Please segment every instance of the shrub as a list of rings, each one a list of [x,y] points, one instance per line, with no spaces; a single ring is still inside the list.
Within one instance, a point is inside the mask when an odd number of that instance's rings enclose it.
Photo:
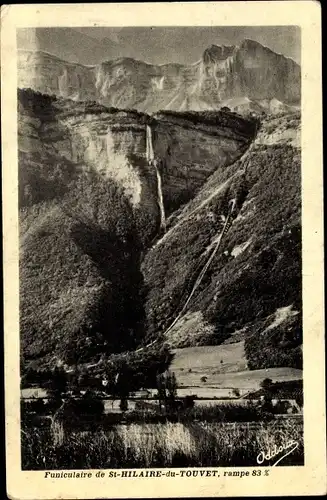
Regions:
[[[273,383],[272,379],[268,378],[266,378],[260,383],[260,387],[265,390],[269,391],[272,387]]]

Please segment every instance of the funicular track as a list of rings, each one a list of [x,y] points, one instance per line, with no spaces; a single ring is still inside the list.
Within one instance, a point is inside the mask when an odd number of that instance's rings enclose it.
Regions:
[[[161,333],[160,338],[158,338],[144,346],[139,348],[134,352],[140,352],[154,345],[160,341],[162,342],[165,337],[177,323],[185,312],[192,299],[202,282],[225,237],[229,230],[240,209],[238,206],[238,201],[236,198],[232,198],[229,202],[229,208],[224,225],[217,242],[202,269],[197,276],[191,290],[187,296],[183,305],[172,322],[165,331]],[[243,162],[243,168],[238,173],[238,175],[242,176],[245,181],[247,171],[250,159],[250,154],[254,145],[254,140],[241,159]],[[184,297],[183,295],[178,303],[182,303]],[[201,266],[199,264],[197,268],[198,270]],[[186,290],[190,287],[187,285]],[[220,188],[217,193],[218,194],[220,192]],[[256,130],[255,137],[257,133],[257,128]]]

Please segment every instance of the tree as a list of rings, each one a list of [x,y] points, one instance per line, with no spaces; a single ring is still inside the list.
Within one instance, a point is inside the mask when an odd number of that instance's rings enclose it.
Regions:
[[[75,367],[74,371],[70,374],[68,384],[69,388],[72,392],[72,394],[78,396],[80,395],[81,387],[80,381],[81,379],[81,374],[80,370],[78,366],[75,366]]]
[[[194,407],[195,403],[194,398],[195,400],[195,396],[193,395],[186,395],[184,399],[184,408],[186,409],[190,409]]]
[[[297,391],[295,398],[296,403],[302,408],[303,406],[303,392]]]
[[[46,387],[48,391],[51,398],[54,399],[61,399],[62,394],[66,392],[67,386],[67,377],[66,373],[62,367],[56,367],[52,372],[50,380],[47,382]]]
[[[165,406],[166,400],[166,393],[164,381],[164,376],[165,375],[161,374],[157,376],[157,383],[158,397],[160,410],[163,407],[161,406]]]
[[[75,401],[75,408],[77,405],[77,411],[83,413],[81,414],[99,416],[103,414],[104,408],[104,404],[103,400],[92,391],[87,390],[81,399]]]
[[[157,378],[157,384],[159,403],[160,408],[164,405],[166,409],[174,407],[175,401],[177,394],[177,382],[176,377],[174,372],[169,371],[164,374],[159,375]]]
[[[174,402],[177,395],[177,382],[176,377],[174,372],[168,372],[167,375],[166,384],[168,400],[172,403]]]
[[[130,391],[133,387],[132,386],[132,376],[125,360],[122,360],[121,366],[116,374],[113,387],[114,389],[114,394],[116,394],[121,401],[120,405],[121,411],[126,411],[128,407],[127,401],[129,396]]]
[[[237,397],[240,397],[240,390],[238,388],[234,388],[232,391],[232,394]]]
[[[122,412],[124,412],[128,410],[128,401],[126,397],[122,397],[120,403],[120,408]]]
[[[89,387],[90,385],[90,377],[86,369],[79,369],[78,374],[77,384],[80,389],[85,389]]]
[[[269,391],[271,390],[273,386],[273,382],[272,379],[268,378],[266,378],[260,383],[260,387],[265,391]]]
[[[202,376],[200,380],[201,380],[202,384],[203,383],[207,382],[208,377],[204,376]]]

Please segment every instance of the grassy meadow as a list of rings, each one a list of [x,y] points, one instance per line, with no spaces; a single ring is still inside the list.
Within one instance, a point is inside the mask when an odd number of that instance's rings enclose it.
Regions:
[[[198,422],[176,423],[168,422],[152,424],[141,423],[119,424],[105,430],[64,432],[62,428],[48,429],[25,428],[22,432],[22,469],[27,470],[95,468],[133,468],[156,467],[257,466],[257,457],[260,452],[278,447],[292,440],[298,443],[297,449],[279,463],[282,465],[303,465],[303,425],[301,419],[284,419],[267,422],[220,423],[214,422]],[[273,465],[272,461],[261,465]]]
[[[212,346],[199,346],[173,350],[174,356],[171,365],[171,369],[176,375],[179,387],[190,387],[190,393],[201,393],[201,396],[212,397],[218,393],[221,397],[224,389],[227,396],[232,388],[238,388],[241,392],[259,389],[261,381],[267,376],[277,382],[302,379],[302,370],[290,367],[277,367],[254,370],[248,370],[246,360],[244,349],[244,341],[224,345]]]

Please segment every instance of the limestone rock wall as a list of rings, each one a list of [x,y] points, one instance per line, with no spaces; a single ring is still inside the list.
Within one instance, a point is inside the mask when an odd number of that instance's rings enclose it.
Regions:
[[[95,100],[107,106],[113,106],[121,108],[133,108],[150,113],[165,109],[178,110],[220,109],[225,100],[243,97],[259,101],[276,99],[286,104],[299,104],[301,96],[301,70],[299,65],[292,60],[274,52],[258,43],[251,40],[245,40],[240,46],[221,46],[213,45],[205,50],[202,59],[191,65],[167,64],[158,66],[128,58],[115,59],[91,66],[69,63],[44,52],[18,51],[18,87],[23,88],[31,88],[38,91],[76,100]]]

